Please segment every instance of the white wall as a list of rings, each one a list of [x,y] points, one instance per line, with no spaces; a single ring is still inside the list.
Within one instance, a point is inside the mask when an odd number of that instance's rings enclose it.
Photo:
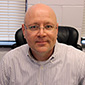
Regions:
[[[83,8],[84,0],[28,0],[28,8],[34,4],[41,3],[49,5],[51,7],[52,7],[56,14],[59,25],[65,25],[75,27],[79,32],[79,39],[78,43],[80,44],[80,40],[82,25],[82,23],[83,19],[82,21],[83,15]]]

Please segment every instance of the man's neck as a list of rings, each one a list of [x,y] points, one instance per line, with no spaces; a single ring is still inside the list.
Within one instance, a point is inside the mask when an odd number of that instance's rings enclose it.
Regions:
[[[48,60],[53,53],[54,49],[53,49],[48,52],[43,53],[35,52],[30,49],[30,52],[34,59],[36,59],[38,61],[44,61]]]

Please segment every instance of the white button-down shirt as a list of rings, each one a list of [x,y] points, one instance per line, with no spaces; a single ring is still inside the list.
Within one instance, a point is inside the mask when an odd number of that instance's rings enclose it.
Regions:
[[[65,44],[56,43],[53,55],[46,61],[41,62],[37,61],[34,59],[33,58],[28,51],[29,50],[29,46],[27,44],[17,48],[7,53],[3,58],[0,63],[0,85],[80,85],[85,85],[85,53],[70,46],[64,45]]]

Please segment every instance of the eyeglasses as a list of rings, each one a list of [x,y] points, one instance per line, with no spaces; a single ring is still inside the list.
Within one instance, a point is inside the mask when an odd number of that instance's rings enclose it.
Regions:
[[[41,27],[38,25],[31,25],[27,27],[26,26],[24,23],[25,29],[29,29],[31,31],[39,31],[37,30],[41,29]],[[49,31],[53,29],[54,27],[55,26],[51,24],[47,24],[42,28],[44,29]]]

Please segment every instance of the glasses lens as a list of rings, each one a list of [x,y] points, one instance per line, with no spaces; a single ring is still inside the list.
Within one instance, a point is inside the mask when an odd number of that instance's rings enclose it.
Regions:
[[[47,26],[46,24],[44,28],[47,30],[51,30],[55,27],[53,25],[47,24]]]
[[[39,26],[37,25],[31,25],[33,26],[29,26],[29,29],[33,31],[40,29],[39,28]]]

